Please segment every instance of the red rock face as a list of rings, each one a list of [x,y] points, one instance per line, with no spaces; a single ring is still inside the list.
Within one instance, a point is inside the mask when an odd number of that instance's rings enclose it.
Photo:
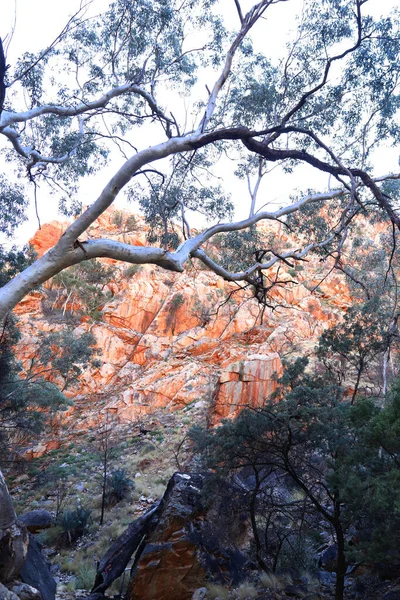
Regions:
[[[258,406],[276,389],[276,378],[282,373],[281,356],[312,350],[323,329],[336,323],[342,310],[350,304],[351,299],[343,279],[338,276],[332,277],[315,294],[308,290],[316,286],[330,266],[308,263],[307,269],[298,273],[298,284],[274,289],[272,300],[282,306],[273,311],[267,308],[260,325],[260,307],[250,293],[239,291],[226,303],[227,295],[237,287],[227,283],[197,263],[182,274],[171,273],[150,265],[141,267],[133,274],[127,274],[128,265],[105,259],[106,264],[114,269],[111,281],[105,282],[104,290],[110,292],[111,298],[102,308],[102,321],[94,322],[84,316],[76,331],[92,331],[102,352],[101,367],[88,369],[68,393],[77,403],[63,418],[66,422],[73,415],[74,431],[85,430],[100,410],[113,412],[125,421],[134,421],[160,407],[179,408],[196,401],[213,399],[210,422],[216,425],[222,417],[232,417],[246,405]],[[16,311],[22,323],[24,337],[19,346],[19,358],[26,364],[34,355],[37,330],[58,330],[62,325],[45,318],[41,310],[42,293],[34,292],[17,306]],[[109,237],[140,245],[145,244],[145,228],[138,217],[139,233],[119,233],[110,216],[103,216],[88,232],[89,237]],[[54,222],[43,226],[31,241],[38,253],[44,253],[58,238],[66,225]]]
[[[213,504],[213,500],[204,489],[205,477],[198,474],[174,473],[162,500],[158,520],[153,529],[143,540],[143,546],[138,552],[126,596],[128,600],[191,600],[196,589],[204,586],[205,581],[229,581],[234,584],[244,576],[244,571],[240,571],[246,559],[241,563],[228,548],[224,548],[218,543],[217,530],[221,518],[216,516],[221,509]]]

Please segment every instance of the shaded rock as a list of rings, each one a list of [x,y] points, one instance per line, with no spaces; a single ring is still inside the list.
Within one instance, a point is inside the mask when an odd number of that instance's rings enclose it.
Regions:
[[[318,576],[318,580],[322,585],[327,586],[333,586],[335,583],[335,575],[332,573],[327,572],[323,571],[318,571],[317,578]]]
[[[392,562],[388,561],[384,563],[377,563],[374,565],[377,573],[380,579],[385,580],[390,580],[397,579],[400,575],[400,561]]]
[[[327,571],[332,572],[336,571],[337,555],[337,548],[335,544],[332,544],[322,553],[319,559],[319,567],[321,567]]]
[[[11,589],[17,595],[20,600],[42,600],[40,592],[35,588],[25,583],[18,583],[13,585]]]
[[[284,589],[285,594],[290,597],[304,599],[307,595],[307,589],[305,586],[287,585]]]
[[[98,593],[102,594],[124,571],[130,559],[144,537],[155,523],[159,508],[158,504],[150,509],[143,515],[134,521],[112,545],[100,562],[98,568],[91,595]]]
[[[13,592],[7,588],[1,583],[0,584],[0,600],[19,600],[18,596]]]
[[[54,600],[56,592],[56,583],[50,572],[49,568],[45,560],[40,551],[39,546],[32,534],[29,534],[29,545],[26,560],[20,572],[20,576],[22,581],[39,590],[42,600]]]
[[[207,588],[203,587],[198,589],[194,592],[191,600],[204,600],[207,594]]]
[[[49,528],[53,523],[54,520],[50,512],[45,510],[34,510],[26,513],[19,517],[19,520],[22,521],[27,528],[31,533],[35,533],[43,529]]]
[[[22,523],[17,522],[5,529],[0,529],[0,580],[4,582],[12,580],[15,576],[19,575],[21,569],[27,555],[28,547],[28,533],[25,527]]]
[[[28,534],[24,525],[16,520],[16,516],[4,477],[0,470],[0,581],[5,582],[9,581],[19,574],[27,553],[28,545]]]
[[[400,600],[400,589],[395,589],[397,590],[391,590],[389,591],[384,595],[382,600]]]
[[[212,580],[235,585],[244,578],[244,567],[247,561],[239,551],[221,547],[217,538],[212,536],[212,524],[210,518],[210,508],[204,506],[203,489],[205,477],[203,475],[176,473],[171,479],[161,503],[158,521],[153,531],[147,536],[137,554],[127,595],[127,600],[191,600],[194,593],[208,580]]]

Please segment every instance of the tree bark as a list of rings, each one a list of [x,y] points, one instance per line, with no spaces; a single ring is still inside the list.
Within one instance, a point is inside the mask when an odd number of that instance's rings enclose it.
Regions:
[[[346,568],[345,549],[345,545],[344,534],[340,522],[335,523],[335,529],[337,545],[337,554],[336,573],[335,596],[335,600],[343,600],[344,595],[345,581]]]
[[[365,360],[361,359],[357,373],[357,377],[355,387],[352,396],[351,401],[351,405],[353,405],[357,395],[359,387],[361,376],[364,369],[364,361]]]

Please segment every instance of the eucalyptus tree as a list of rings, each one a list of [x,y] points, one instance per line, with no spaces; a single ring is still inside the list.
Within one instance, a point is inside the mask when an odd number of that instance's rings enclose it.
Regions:
[[[4,317],[27,293],[67,267],[95,257],[108,257],[136,264],[150,263],[181,273],[188,259],[198,259],[221,277],[252,287],[261,303],[267,301],[266,275],[281,262],[302,260],[311,251],[322,248],[339,265],[350,225],[360,215],[378,214],[399,230],[400,218],[396,210],[399,174],[374,173],[372,152],[380,145],[399,142],[399,16],[395,14],[375,20],[367,10],[378,4],[378,0],[305,0],[294,37],[279,60],[257,50],[265,25],[275,20],[275,27],[298,6],[293,0],[261,0],[246,11],[241,0],[134,0],[114,0],[103,14],[90,15],[96,1],[83,3],[51,45],[37,54],[26,52],[16,64],[8,65],[3,50],[0,54],[0,133],[6,141],[4,175],[0,178],[2,206],[15,221],[24,217],[25,190],[6,182],[12,168],[36,190],[47,184],[57,197],[64,212],[75,218],[55,246],[0,289],[0,318]],[[282,249],[273,239],[268,248],[256,246],[248,264],[240,272],[209,257],[203,245],[216,235],[249,229],[261,220],[284,221],[296,212],[303,227],[313,223],[314,211],[304,210],[311,205],[317,210],[326,205],[330,216],[329,227],[299,239],[294,236],[292,248]],[[91,239],[88,230],[97,218],[124,192],[138,201],[150,226],[149,247],[138,247],[108,239]],[[302,163],[330,177],[329,189],[315,189],[311,180],[305,193],[292,197],[278,210],[256,209],[261,180],[267,181],[271,170],[278,163],[287,175]],[[234,222],[232,201],[218,178],[218,158],[223,154],[237,157],[236,176],[248,178],[251,201],[246,219]],[[119,149],[122,163],[97,197],[80,197],[79,182],[104,168],[112,148]],[[208,217],[208,226],[199,233],[192,233],[188,211],[197,211]],[[170,97],[175,106],[182,97],[193,106],[190,112],[167,110]],[[142,127],[147,142],[136,148]],[[229,28],[233,15],[237,24]]]

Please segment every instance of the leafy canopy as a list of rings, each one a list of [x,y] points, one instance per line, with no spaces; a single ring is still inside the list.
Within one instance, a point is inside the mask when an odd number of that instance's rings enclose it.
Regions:
[[[104,13],[95,13],[95,3],[84,3],[49,47],[35,55],[28,52],[2,73],[0,133],[8,144],[2,149],[7,171],[0,175],[0,201],[8,211],[1,229],[6,235],[26,216],[27,192],[38,198],[47,185],[65,214],[77,217],[53,249],[0,290],[1,319],[32,288],[72,265],[102,256],[137,264],[151,263],[180,272],[188,260],[196,258],[226,280],[247,282],[260,303],[268,304],[269,285],[263,277],[279,263],[301,261],[309,252],[319,252],[330,267],[344,269],[346,242],[359,218],[386,220],[393,227],[389,263],[400,223],[396,208],[399,173],[376,174],[374,170],[374,152],[400,140],[398,62],[400,48],[399,13],[373,18],[376,0],[306,0],[297,20],[294,37],[277,57],[259,42],[297,6],[294,0],[261,0],[246,12],[240,2],[177,0],[136,1],[114,0]],[[149,224],[149,244],[157,244],[143,249],[113,240],[85,239],[83,246],[79,239],[97,218],[124,192],[134,199]],[[265,207],[275,167],[287,177],[303,164],[330,179],[326,189],[309,180],[302,190],[294,190],[276,211]],[[224,172],[230,171],[233,177],[247,180],[249,196],[247,220],[232,222],[235,212]],[[120,166],[97,197],[83,198],[79,188],[81,181],[105,169],[110,157],[118,154]],[[291,239],[283,251],[274,234],[269,249],[250,232],[260,220],[283,222]],[[227,241],[227,260],[216,261],[206,253],[206,242],[215,235],[235,234],[246,229],[251,233]],[[229,247],[243,241],[245,253],[235,264],[229,258]],[[200,213],[208,227],[204,231],[193,231],[195,215]],[[18,181],[16,186],[8,173],[13,170]],[[323,206],[327,205],[329,218],[323,218]]]

